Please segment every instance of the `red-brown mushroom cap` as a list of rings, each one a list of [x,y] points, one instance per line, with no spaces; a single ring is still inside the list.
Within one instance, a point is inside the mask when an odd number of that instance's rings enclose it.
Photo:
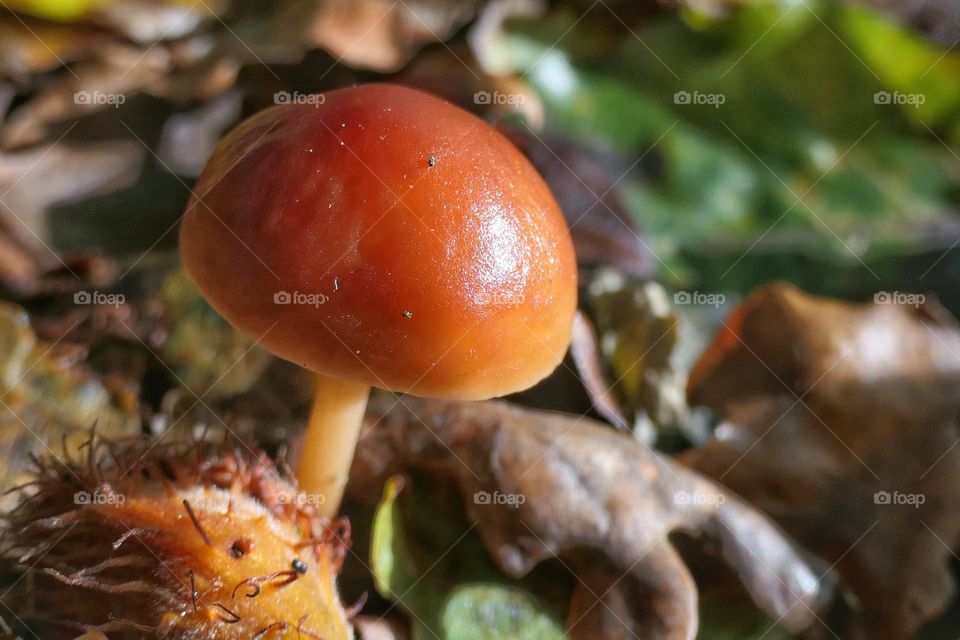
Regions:
[[[310,103],[275,106],[243,122],[219,144],[198,182],[181,227],[180,244],[184,265],[208,300],[226,319],[277,355],[325,375],[423,396],[475,399],[499,396],[529,387],[557,367],[569,342],[576,303],[576,265],[568,228],[548,188],[526,158],[502,136],[478,118],[438,98],[409,88],[382,84],[343,89],[311,98]]]

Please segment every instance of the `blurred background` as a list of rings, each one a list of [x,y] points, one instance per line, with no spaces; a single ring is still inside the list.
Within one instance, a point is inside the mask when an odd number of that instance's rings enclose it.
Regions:
[[[177,226],[196,178],[216,142],[244,117],[275,104],[309,101],[313,93],[370,81],[394,81],[437,93],[495,125],[526,154],[551,186],[572,230],[581,272],[581,319],[568,366],[516,401],[531,407],[589,415],[729,486],[781,526],[834,577],[838,593],[804,638],[957,638],[960,626],[954,583],[960,539],[956,418],[960,411],[960,333],[954,325],[960,305],[960,3],[955,0],[767,1],[735,0],[490,0],[0,0],[0,442],[5,449],[4,487],[21,478],[29,455],[94,422],[105,435],[224,425],[280,455],[302,427],[311,386],[299,371],[260,351],[216,316],[177,267]],[[700,638],[794,638],[706,559],[679,543],[701,587]],[[741,385],[750,401],[780,403],[755,368],[712,368],[731,351],[713,339],[718,329],[734,332],[805,408],[808,400],[831,438],[786,411],[766,418],[727,403]],[[554,564],[522,587],[543,601],[543,618],[522,637],[555,638],[573,587]],[[472,621],[445,633],[450,639],[507,637],[482,631],[528,605],[477,596]],[[381,588],[368,607],[401,619],[445,615],[435,591],[394,612]],[[356,541],[368,537],[381,483],[371,495],[353,495]],[[881,491],[924,497],[911,511],[885,511]],[[343,579],[347,593],[373,592],[368,567],[358,566]],[[490,569],[459,565],[443,569],[448,589]],[[739,307],[752,292],[779,281],[811,294],[862,304],[847,308],[773,284]],[[652,637],[641,622],[608,638]],[[795,344],[810,348],[795,361],[788,355]],[[781,439],[765,437],[778,425],[789,430]],[[832,353],[856,360],[836,369]],[[414,626],[413,638],[437,637]]]

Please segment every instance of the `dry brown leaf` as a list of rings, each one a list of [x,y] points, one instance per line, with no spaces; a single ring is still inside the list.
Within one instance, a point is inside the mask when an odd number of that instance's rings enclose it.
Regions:
[[[6,117],[6,114],[16,94],[16,90],[12,84],[0,82],[0,125],[1,127]]]
[[[204,0],[196,2],[158,2],[154,0],[121,0],[107,3],[99,9],[96,17],[98,21],[114,30],[124,34],[132,40],[148,47],[159,41],[173,40],[187,36],[202,26],[205,22],[216,19],[224,10],[227,4],[227,0]]]
[[[682,531],[712,538],[759,606],[788,629],[797,631],[811,624],[816,610],[830,594],[829,573],[823,580],[803,558],[793,544],[766,518],[712,482],[655,453],[636,440],[589,420],[566,415],[525,410],[499,402],[461,403],[404,400],[410,407],[374,407],[355,462],[353,491],[374,491],[386,472],[419,467],[453,476],[467,500],[467,508],[494,560],[508,576],[523,576],[544,560],[560,557],[580,572],[585,585],[618,585],[619,589],[603,589],[606,607],[571,622],[572,637],[592,640],[630,638],[635,629],[642,629],[644,639],[691,639],[697,634],[696,589],[685,564],[667,538],[672,532]],[[591,591],[578,591],[572,608],[587,611],[592,603],[582,601]],[[617,611],[617,597],[631,603],[612,617],[605,614]],[[477,499],[477,495],[504,496],[513,500]]]
[[[956,417],[960,406],[960,328],[935,302],[901,294],[880,293],[875,304],[852,304],[809,296],[789,285],[774,285],[758,290],[729,318],[690,376],[690,403],[708,406],[725,418],[708,444],[685,455],[687,464],[718,479],[760,507],[800,541],[836,566],[843,586],[852,591],[866,637],[873,639],[907,639],[926,621],[939,615],[956,592],[948,565],[960,536],[956,484],[960,468]],[[916,304],[893,304],[898,299]]]
[[[43,73],[75,60],[87,54],[95,44],[98,38],[98,31],[87,26],[60,24],[46,21],[15,17],[9,14],[0,16],[0,73],[21,80],[34,73]]]
[[[372,69],[379,71],[395,71],[405,64],[423,45],[447,39],[475,13],[476,0],[407,0],[403,2],[388,0],[304,0],[290,7],[280,15],[277,24],[284,30],[295,27],[302,42],[323,48],[340,61],[348,66]]]
[[[230,91],[192,111],[172,115],[164,124],[157,152],[158,157],[165,168],[180,175],[198,177],[207,160],[226,129],[238,121],[241,113],[242,97],[237,90]]]
[[[448,48],[436,48],[418,55],[398,78],[399,82],[436,94],[492,123],[523,121],[532,131],[539,132],[544,128],[546,117],[545,106],[537,91],[521,78],[516,76],[488,76],[476,63],[470,50],[463,45],[455,44]]]
[[[579,377],[592,403],[594,410],[621,431],[629,431],[630,425],[617,397],[613,394],[605,376],[600,356],[597,333],[589,318],[579,310],[575,317],[570,349],[570,354]]]
[[[16,290],[26,289],[37,277],[39,266],[33,256],[5,233],[0,233],[0,280],[7,289]]]
[[[0,147],[15,148],[37,143],[46,137],[50,125],[106,109],[119,109],[126,101],[127,95],[141,90],[162,79],[171,69],[171,55],[162,47],[154,47],[146,51],[116,43],[104,43],[98,49],[98,59],[76,64],[70,72],[61,74],[11,113],[0,132]]]
[[[62,265],[51,245],[46,215],[50,207],[76,201],[109,188],[119,188],[133,181],[139,172],[144,150],[137,142],[88,143],[78,147],[63,143],[56,143],[23,151],[0,153],[0,220],[0,224],[44,269]]]
[[[178,71],[159,78],[145,89],[150,94],[170,101],[179,105],[190,104],[212,100],[234,87],[243,64],[251,62],[249,52],[239,51],[234,47],[219,45],[208,34],[188,40],[172,44],[169,49]]]
[[[530,19],[542,16],[546,11],[546,2],[542,0],[492,0],[484,5],[477,18],[471,26],[467,38],[474,57],[486,73],[496,76],[512,73],[513,69],[508,61],[493,53],[503,48],[499,41],[503,36],[503,24],[511,18],[525,18]]]

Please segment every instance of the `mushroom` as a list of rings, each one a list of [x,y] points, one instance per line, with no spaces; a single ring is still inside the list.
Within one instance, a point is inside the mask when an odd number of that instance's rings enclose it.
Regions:
[[[219,143],[198,181],[180,228],[180,245],[184,266],[208,301],[227,320],[271,352],[318,374],[316,392],[297,472],[303,491],[317,497],[330,517],[338,510],[371,386],[416,396],[468,400],[489,399],[528,388],[549,374],[561,361],[570,339],[576,304],[576,263],[568,228],[547,186],[523,155],[495,130],[476,117],[432,95],[394,84],[369,84],[293,99],[248,118]]]

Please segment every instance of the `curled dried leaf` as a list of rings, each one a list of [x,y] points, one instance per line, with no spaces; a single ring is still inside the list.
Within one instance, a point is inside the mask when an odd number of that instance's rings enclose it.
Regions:
[[[138,174],[144,150],[137,142],[112,142],[92,143],[76,146],[62,142],[15,152],[0,152],[0,193],[4,194],[0,204],[0,222],[7,234],[29,253],[36,262],[44,268],[62,267],[64,263],[53,247],[47,215],[51,207],[76,201],[105,190],[116,189],[128,185]]]
[[[86,26],[60,24],[25,18],[19,20],[10,15],[0,16],[0,74],[21,80],[25,79],[31,74],[46,72],[71,62],[88,53],[98,39],[97,31]]]
[[[758,290],[728,318],[690,376],[690,402],[708,406],[724,418],[713,437],[703,446],[684,455],[687,464],[721,481],[755,503],[804,544],[837,567],[843,586],[856,596],[853,607],[860,615],[855,623],[869,638],[904,639],[942,612],[957,590],[948,567],[960,532],[955,479],[960,472],[960,455],[955,448],[960,435],[956,422],[960,402],[960,327],[936,302],[921,295],[880,291],[872,304],[855,304],[810,296],[789,285],[772,285]]]
[[[126,101],[127,94],[139,91],[162,79],[172,68],[169,52],[161,45],[144,51],[124,44],[107,41],[97,46],[97,57],[74,65],[68,73],[61,74],[37,92],[26,102],[11,113],[0,132],[0,145],[8,149],[35,144],[47,136],[52,125],[102,110],[120,108]]]
[[[579,310],[575,317],[570,349],[571,357],[580,379],[593,405],[593,409],[618,429],[625,431],[629,430],[630,425],[618,400],[607,383],[602,364],[596,331],[588,317]]]
[[[199,176],[207,160],[226,129],[238,121],[241,113],[242,96],[235,89],[229,91],[192,111],[173,115],[165,123],[162,132],[157,154],[165,168],[178,174],[193,177]]]
[[[160,2],[148,0],[121,0],[107,3],[98,10],[96,18],[99,22],[125,35],[134,41],[149,47],[160,41],[172,40],[184,37],[195,31],[206,22],[217,18],[226,8],[227,0],[206,0],[194,3],[171,0]]]
[[[523,576],[544,560],[560,556],[583,573],[585,582],[595,580],[596,560],[584,555],[588,551],[602,556],[621,574],[630,573],[629,592],[647,594],[642,606],[635,610],[638,617],[606,631],[603,638],[629,638],[635,624],[640,624],[649,638],[693,639],[697,626],[695,584],[667,537],[676,530],[712,537],[759,607],[790,630],[799,630],[809,625],[831,591],[831,574],[816,572],[788,538],[766,518],[717,485],[659,455],[632,438],[586,419],[520,409],[503,403],[405,402],[411,408],[375,407],[370,414],[369,434],[360,443],[354,477],[379,478],[391,470],[423,467],[453,475],[467,500],[467,508],[496,564],[509,576]],[[600,624],[585,617],[582,635],[576,624],[570,630],[575,638],[598,638],[590,633]],[[582,607],[582,592],[573,603]]]
[[[277,28],[287,33],[286,42],[300,42],[324,48],[339,61],[349,66],[373,69],[379,71],[395,71],[408,61],[423,45],[448,38],[473,15],[476,3],[472,0],[441,1],[437,0],[416,0],[404,2],[392,2],[388,0],[304,0],[289,7],[276,21]],[[292,27],[296,33],[288,33]]]

